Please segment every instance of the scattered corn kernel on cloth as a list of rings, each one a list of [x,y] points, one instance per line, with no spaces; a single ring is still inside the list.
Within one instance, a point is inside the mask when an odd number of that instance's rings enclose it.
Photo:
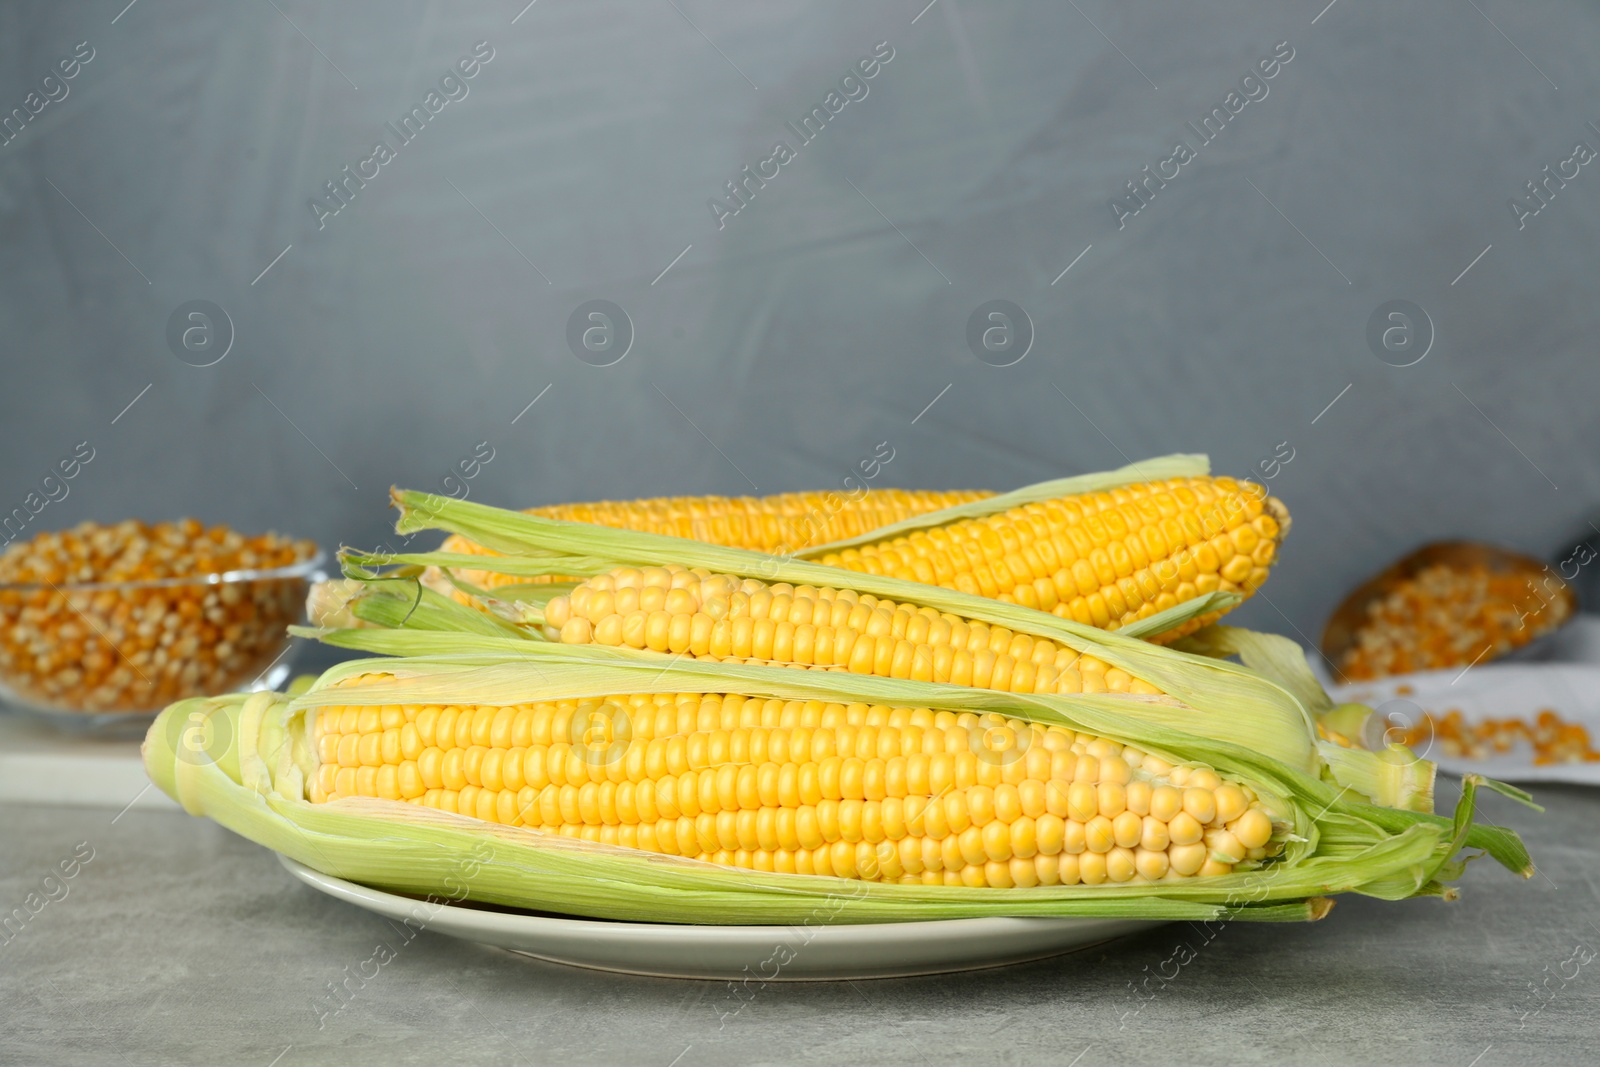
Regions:
[[[1466,670],[1432,671],[1346,685],[1337,685],[1319,656],[1311,655],[1313,668],[1336,701],[1369,703],[1386,722],[1390,740],[1407,740],[1418,753],[1452,774],[1475,772],[1509,782],[1552,782],[1600,786],[1600,616],[1580,615],[1560,631],[1511,661],[1481,664]],[[1554,713],[1560,723],[1545,718],[1545,734],[1557,734],[1555,749],[1572,754],[1586,747],[1591,756],[1570,761],[1537,761],[1533,744],[1503,727],[1506,720],[1518,720],[1537,730],[1544,713]],[[1441,721],[1458,711],[1460,720]],[[1493,744],[1497,733],[1502,750]]]

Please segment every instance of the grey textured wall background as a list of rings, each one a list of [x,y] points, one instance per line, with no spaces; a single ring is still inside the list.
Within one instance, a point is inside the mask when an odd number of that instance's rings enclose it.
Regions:
[[[36,524],[184,514],[355,544],[385,537],[389,483],[433,487],[483,439],[496,456],[472,484],[473,498],[513,505],[664,493],[767,492],[832,485],[880,440],[897,450],[880,484],[1007,487],[1171,451],[1208,451],[1219,470],[1242,474],[1286,440],[1296,457],[1271,484],[1294,510],[1296,525],[1273,583],[1241,619],[1314,637],[1342,589],[1422,539],[1467,534],[1549,552],[1586,529],[1600,485],[1594,262],[1600,179],[1586,166],[1521,231],[1506,201],[1583,141],[1600,146],[1599,11],[1579,2],[1211,2],[1204,5],[926,1],[737,4],[713,0],[213,3],[159,0],[40,3],[0,7],[0,110],[10,112],[82,40],[95,57],[0,153],[1,504],[9,511],[76,442],[90,440],[97,456]],[[895,50],[864,99],[850,104],[720,232],[707,204],[883,40]],[[1195,160],[1120,231],[1107,201],[1159,160],[1281,40],[1295,57]],[[308,205],[481,40],[495,57],[321,230]],[[972,309],[994,297],[1025,307],[1038,335],[1027,358],[1003,369],[976,360],[963,336]],[[625,307],[638,336],[626,359],[605,369],[579,362],[564,341],[568,315],[594,297]],[[180,363],[165,342],[168,315],[192,298],[222,305],[237,331],[229,356],[207,369]],[[1422,363],[1396,369],[1367,349],[1367,318],[1393,297],[1423,305],[1438,335]]]

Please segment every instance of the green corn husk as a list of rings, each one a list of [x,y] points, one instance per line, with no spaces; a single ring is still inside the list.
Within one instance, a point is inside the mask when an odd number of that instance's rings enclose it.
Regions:
[[[734,924],[811,922],[825,906],[832,922],[883,922],[994,915],[1111,916],[1157,919],[1309,920],[1325,914],[1331,893],[1354,892],[1387,899],[1452,893],[1441,883],[1460,874],[1462,846],[1482,848],[1509,869],[1531,876],[1529,857],[1512,831],[1471,823],[1477,780],[1467,779],[1454,819],[1377,807],[1284,762],[1229,742],[1188,734],[1141,716],[1141,699],[1115,694],[1041,697],[851,674],[681,660],[668,663],[612,649],[529,644],[506,652],[480,649],[502,638],[400,630],[390,635],[449,649],[478,646],[478,651],[341,663],[293,700],[272,693],[183,701],[165,710],[149,731],[143,754],[151,779],[186,807],[324,873],[396,891],[613,919]],[[310,744],[311,718],[321,706],[459,702],[490,705],[673,692],[735,692],[751,696],[924,707],[998,714],[1114,738],[1176,762],[1201,762],[1253,789],[1286,830],[1281,857],[1230,875],[1153,883],[998,890],[885,884],[827,877],[761,873],[492,824],[399,802],[355,798],[314,805],[303,799],[317,760]],[[335,684],[360,674],[383,676],[355,688]]]
[[[921,530],[965,519],[979,518],[1028,504],[1072,495],[1101,492],[1131,484],[1206,476],[1210,473],[1210,458],[1204,454],[1171,454],[1128,464],[1120,468],[1031,484],[1010,492],[914,516],[893,524],[867,531],[855,537],[818,545],[801,547],[794,554],[799,558],[817,559],[831,553],[883,542]]]
[[[1214,623],[1173,643],[1174,647],[1201,655],[1216,657],[1237,655],[1245,665],[1276,680],[1299,700],[1313,716],[1320,718],[1334,708],[1333,702],[1311,671],[1300,646],[1287,638]]]
[[[1361,726],[1372,713],[1366,706],[1346,704],[1336,706],[1311,671],[1300,645],[1287,638],[1214,623],[1174,643],[1176,649],[1219,658],[1236,654],[1246,666],[1275,681],[1304,705],[1323,729],[1334,736],[1361,739]],[[1318,740],[1317,747],[1334,780],[1388,806],[1431,813],[1437,768],[1435,764],[1420,757],[1402,744],[1387,744],[1372,751],[1328,740]]]
[[[349,649],[405,657],[486,655],[527,659],[536,667],[548,661],[561,662],[573,655],[600,657],[603,662],[661,663],[658,654],[599,646],[573,646],[490,637],[466,630],[384,629],[321,630],[310,628],[291,628],[295,634]],[[1409,812],[1432,813],[1436,765],[1395,744],[1378,753],[1346,748],[1326,742],[1316,742],[1317,776],[1343,796]],[[1251,725],[1228,718],[1226,706],[1218,704],[1219,714],[1182,716],[1174,728],[1171,702],[1160,698],[1103,693],[1104,698],[1117,700],[1121,715],[1225,744],[1236,744],[1234,736],[1251,733]],[[969,710],[983,710],[965,702],[966,687],[906,682],[913,685],[930,685],[944,694],[938,706]],[[1541,810],[1527,793],[1491,779],[1480,779],[1480,784],[1536,810]],[[736,669],[739,665],[706,663],[678,658],[672,664],[693,663],[705,670]],[[1475,827],[1473,833],[1490,835],[1472,842],[1475,847],[1488,847],[1493,835],[1488,828]],[[477,612],[441,597],[464,617]],[[866,682],[899,682],[893,679],[850,675]],[[1091,699],[1087,697],[1048,697],[1029,695],[1025,699]],[[1244,641],[1272,636],[1242,631]],[[1150,645],[1153,654],[1162,654],[1160,647]],[[835,676],[833,672],[802,672]]]
[[[1214,623],[1174,643],[1175,648],[1208,656],[1237,655],[1245,665],[1272,679],[1302,702],[1325,732],[1358,743],[1370,735],[1375,713],[1369,706],[1355,703],[1335,704],[1311,671],[1300,645],[1284,637]],[[1422,758],[1405,745],[1387,742],[1379,733],[1370,750],[1328,740],[1318,741],[1318,748],[1335,781],[1387,806],[1422,812],[1432,812],[1437,765]],[[1536,811],[1544,811],[1527,792],[1499,781],[1478,776],[1476,785],[1496,791]]]
[[[457,565],[506,573],[587,576],[625,565],[649,566],[673,563],[767,581],[849,588],[899,602],[925,606],[1066,644],[1141,678],[1177,699],[1184,707],[1152,705],[1151,715],[1167,715],[1175,727],[1199,710],[1227,705],[1242,731],[1232,739],[1311,771],[1318,766],[1314,743],[1305,739],[1309,713],[1275,684],[1250,671],[1215,659],[1165,652],[1129,633],[1106,631],[1025,607],[906,580],[848,571],[805,561],[654,534],[553,520],[435,495],[396,490],[392,495],[401,512],[396,528],[403,535],[430,528],[459,533],[504,555],[468,557],[468,565],[452,554],[423,553],[391,556],[346,552],[344,557],[350,577],[371,577],[375,568],[391,564],[449,569]],[[1174,608],[1165,621],[1194,618],[1229,602],[1214,594]],[[536,624],[526,629],[529,638],[542,639]],[[535,612],[528,621],[537,624],[543,617]]]

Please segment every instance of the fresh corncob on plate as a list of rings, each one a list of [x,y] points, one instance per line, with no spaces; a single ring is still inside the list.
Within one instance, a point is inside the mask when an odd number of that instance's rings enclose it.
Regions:
[[[505,825],[524,825],[592,841],[767,871],[976,887],[1090,884],[1232,873],[1235,865],[1266,860],[1274,829],[1271,815],[1251,793],[1208,770],[1180,767],[1106,739],[993,715],[711,694],[634,694],[603,699],[544,701],[515,706],[323,706],[311,734],[320,763],[307,791],[313,803],[363,795],[408,801]],[[985,733],[993,733],[994,758],[984,759]],[[874,846],[894,842],[893,855]]]
[[[461,629],[577,644],[606,645],[720,661],[755,661],[1025,692],[1051,693],[1121,691],[1150,695],[1166,694],[1157,678],[1145,678],[1095,651],[1107,631],[1019,605],[908,580],[652,534],[568,523],[419,493],[396,491],[400,533],[438,527],[496,549],[493,556],[443,552],[377,556],[346,552],[347,571],[360,580],[374,577],[368,566],[426,567],[473,598],[487,594],[457,571],[490,569],[522,582],[497,587],[487,615],[467,616],[416,584],[379,583],[351,602],[353,616],[372,624],[393,627]],[[1232,605],[1237,595],[1215,591],[1130,623],[1123,632],[1133,637],[1182,631]],[[556,575],[586,576],[562,584],[528,581]]]
[[[683,660],[665,665],[622,651],[433,632],[434,655],[341,663],[294,699],[270,693],[177,703],[152,726],[143,751],[152,780],[186,807],[320,872],[397,892],[428,895],[453,878],[459,899],[598,918],[724,924],[813,922],[822,901],[832,922],[885,922],[1000,915],[1309,920],[1326,913],[1329,894],[1357,892],[1385,899],[1452,894],[1462,847],[1482,848],[1515,872],[1532,873],[1527,855],[1510,830],[1471,824],[1476,779],[1468,779],[1454,819],[1369,804],[1325,777],[1305,718],[1253,708],[1251,729],[1278,735],[1277,751],[1301,753],[1301,766],[1235,744],[1228,717],[1122,694],[1024,695],[868,676]],[[1152,657],[1171,657],[1202,684],[1206,663],[1146,645]],[[1276,702],[1299,709],[1280,688]]]
[[[1118,470],[1046,482],[1001,495],[964,491],[939,493],[877,488],[853,500],[835,493],[788,494],[764,498],[695,497],[563,505],[529,510],[529,515],[662,534],[818,562],[864,573],[908,579],[1047,611],[1063,618],[1115,630],[1212,591],[1248,596],[1266,580],[1289,522],[1287,509],[1258,484],[1211,476],[1206,457],[1177,455],[1150,459]],[[519,580],[501,572],[463,568],[457,577],[489,593]],[[495,550],[458,532],[447,539],[440,550],[461,555],[493,555]],[[1172,640],[1213,621],[1221,610],[1151,637]],[[442,587],[463,602],[474,602],[464,591]]]

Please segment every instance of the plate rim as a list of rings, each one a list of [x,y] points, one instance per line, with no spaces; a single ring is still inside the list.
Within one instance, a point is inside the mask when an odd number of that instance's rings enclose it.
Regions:
[[[773,944],[789,943],[803,924],[768,925],[648,923],[497,911],[441,902],[426,924],[439,934],[525,958],[605,973],[680,980],[748,982],[754,978],[746,957]],[[1165,921],[1092,916],[982,916],[886,923],[815,925],[804,943],[822,948],[835,962],[812,968],[759,976],[762,984],[894,979],[998,969],[1077,953],[1163,925]],[[321,872],[278,852],[280,865],[307,887],[392,921],[421,901]],[[722,960],[684,969],[666,960],[701,953],[722,954]],[[1076,927],[1081,935],[1064,943],[1043,936],[1046,932],[1063,933]],[[939,942],[953,945],[950,954],[929,954],[917,950]],[[844,962],[853,951],[867,953],[868,961]],[[595,951],[572,951],[574,945],[592,946]],[[993,945],[1011,946],[994,952]],[[973,944],[987,946],[974,953]]]
[[[634,939],[633,935],[669,939],[683,936],[687,931],[710,940],[737,942],[751,937],[789,933],[799,924],[769,925],[731,924],[655,923],[534,914],[515,911],[493,911],[452,903],[430,905],[457,915],[524,924],[530,927],[572,934],[602,934],[609,938]],[[976,934],[1051,929],[1090,922],[1125,921],[1150,926],[1163,925],[1163,920],[1118,919],[1114,917],[1043,916],[982,916],[883,923],[824,924],[817,927],[817,935],[838,938],[845,932],[886,936],[904,931],[909,938],[947,933]],[[284,854],[274,853],[282,866],[299,881],[339,899],[358,904],[363,896],[403,906],[427,903],[419,898],[406,896],[320,872]]]

